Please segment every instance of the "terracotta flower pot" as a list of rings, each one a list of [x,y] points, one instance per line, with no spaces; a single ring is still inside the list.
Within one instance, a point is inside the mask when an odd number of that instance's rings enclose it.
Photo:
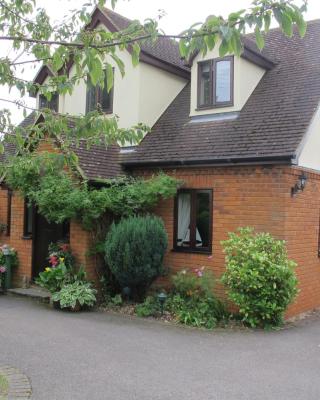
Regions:
[[[78,312],[81,311],[81,307],[82,308],[79,302],[78,301],[74,307],[70,307],[70,311],[74,312]]]

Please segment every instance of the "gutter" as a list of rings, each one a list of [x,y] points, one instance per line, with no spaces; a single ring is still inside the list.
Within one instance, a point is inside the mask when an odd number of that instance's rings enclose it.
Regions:
[[[158,167],[181,167],[204,166],[226,166],[249,165],[270,165],[281,164],[290,165],[294,164],[295,155],[284,155],[282,156],[276,156],[254,157],[248,157],[212,159],[196,160],[185,160],[163,161],[150,161],[142,162],[144,161],[130,162],[130,161],[120,163],[127,168]]]

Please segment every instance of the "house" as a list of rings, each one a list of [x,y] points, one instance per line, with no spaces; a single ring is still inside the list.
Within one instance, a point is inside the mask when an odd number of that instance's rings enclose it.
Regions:
[[[267,33],[265,49],[259,52],[250,33],[244,39],[244,50],[241,57],[229,56],[220,59],[216,48],[205,55],[195,54],[188,66],[180,57],[176,43],[166,39],[142,47],[141,62],[137,68],[132,68],[129,54],[123,53],[127,68],[123,80],[115,68],[114,88],[110,96],[99,96],[106,114],[119,114],[121,126],[127,127],[142,121],[153,128],[137,147],[124,150],[115,145],[106,149],[96,147],[88,151],[84,147],[77,150],[81,169],[90,181],[125,173],[147,177],[159,169],[184,181],[184,185],[175,199],[163,201],[157,206],[156,213],[163,218],[169,236],[169,246],[164,263],[174,269],[204,266],[212,270],[217,278],[224,272],[224,262],[221,241],[227,238],[227,234],[240,226],[253,226],[259,231],[266,231],[278,238],[286,240],[289,256],[298,263],[297,273],[300,291],[297,301],[289,308],[288,315],[294,315],[320,306],[320,269],[319,246],[320,190],[320,47],[319,42],[320,20],[309,22],[306,36],[302,39],[297,35],[288,39],[276,28]],[[0,238],[17,248],[21,263],[15,279],[32,278],[39,270],[49,238],[60,238],[68,236],[73,250],[81,263],[85,264],[90,278],[95,278],[95,260],[87,255],[91,236],[72,220],[68,226],[53,226],[24,206],[24,200],[3,185],[0,194],[0,221],[8,221],[6,237]],[[100,94],[94,93],[82,83],[77,86],[73,94],[54,98],[50,106],[59,111],[77,115],[93,107]],[[125,28],[130,21],[110,10],[97,8],[93,14],[90,27],[102,26],[111,31]],[[44,66],[35,77],[36,82],[42,83],[50,78],[50,70]],[[224,288],[217,283],[216,291],[224,297]],[[37,123],[30,116],[23,124]],[[37,104],[41,107],[42,98],[37,94]]]

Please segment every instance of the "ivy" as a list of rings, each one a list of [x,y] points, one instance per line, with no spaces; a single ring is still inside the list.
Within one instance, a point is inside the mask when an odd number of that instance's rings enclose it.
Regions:
[[[44,153],[35,154],[27,154],[13,159],[8,165],[6,171],[6,182],[13,190],[17,190],[23,197],[28,198],[30,202],[37,206],[39,213],[45,217],[50,222],[61,223],[66,220],[75,219],[81,222],[85,229],[92,229],[97,221],[107,212],[119,217],[129,216],[146,213],[156,206],[160,199],[166,199],[174,196],[181,182],[176,179],[162,173],[153,176],[147,180],[140,178],[122,177],[105,181],[105,186],[99,189],[91,187],[87,181],[76,180],[73,173],[67,167],[66,157],[61,154]]]

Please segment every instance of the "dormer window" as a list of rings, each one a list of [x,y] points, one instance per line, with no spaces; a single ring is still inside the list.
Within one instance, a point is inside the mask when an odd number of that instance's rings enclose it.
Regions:
[[[229,106],[233,106],[233,58],[231,55],[230,57],[220,58],[204,61],[198,63],[198,108],[216,108]]]
[[[53,93],[49,102],[46,97],[42,94],[40,94],[39,99],[39,109],[49,109],[55,112],[58,112],[59,106],[59,97],[58,93]]]
[[[87,113],[95,110],[99,110],[107,114],[111,114],[113,111],[113,87],[108,93],[107,88],[107,78],[105,78],[104,87],[103,89],[97,85],[98,86],[94,86],[91,82],[89,75],[88,75],[87,80],[87,84],[86,107],[86,111]]]

